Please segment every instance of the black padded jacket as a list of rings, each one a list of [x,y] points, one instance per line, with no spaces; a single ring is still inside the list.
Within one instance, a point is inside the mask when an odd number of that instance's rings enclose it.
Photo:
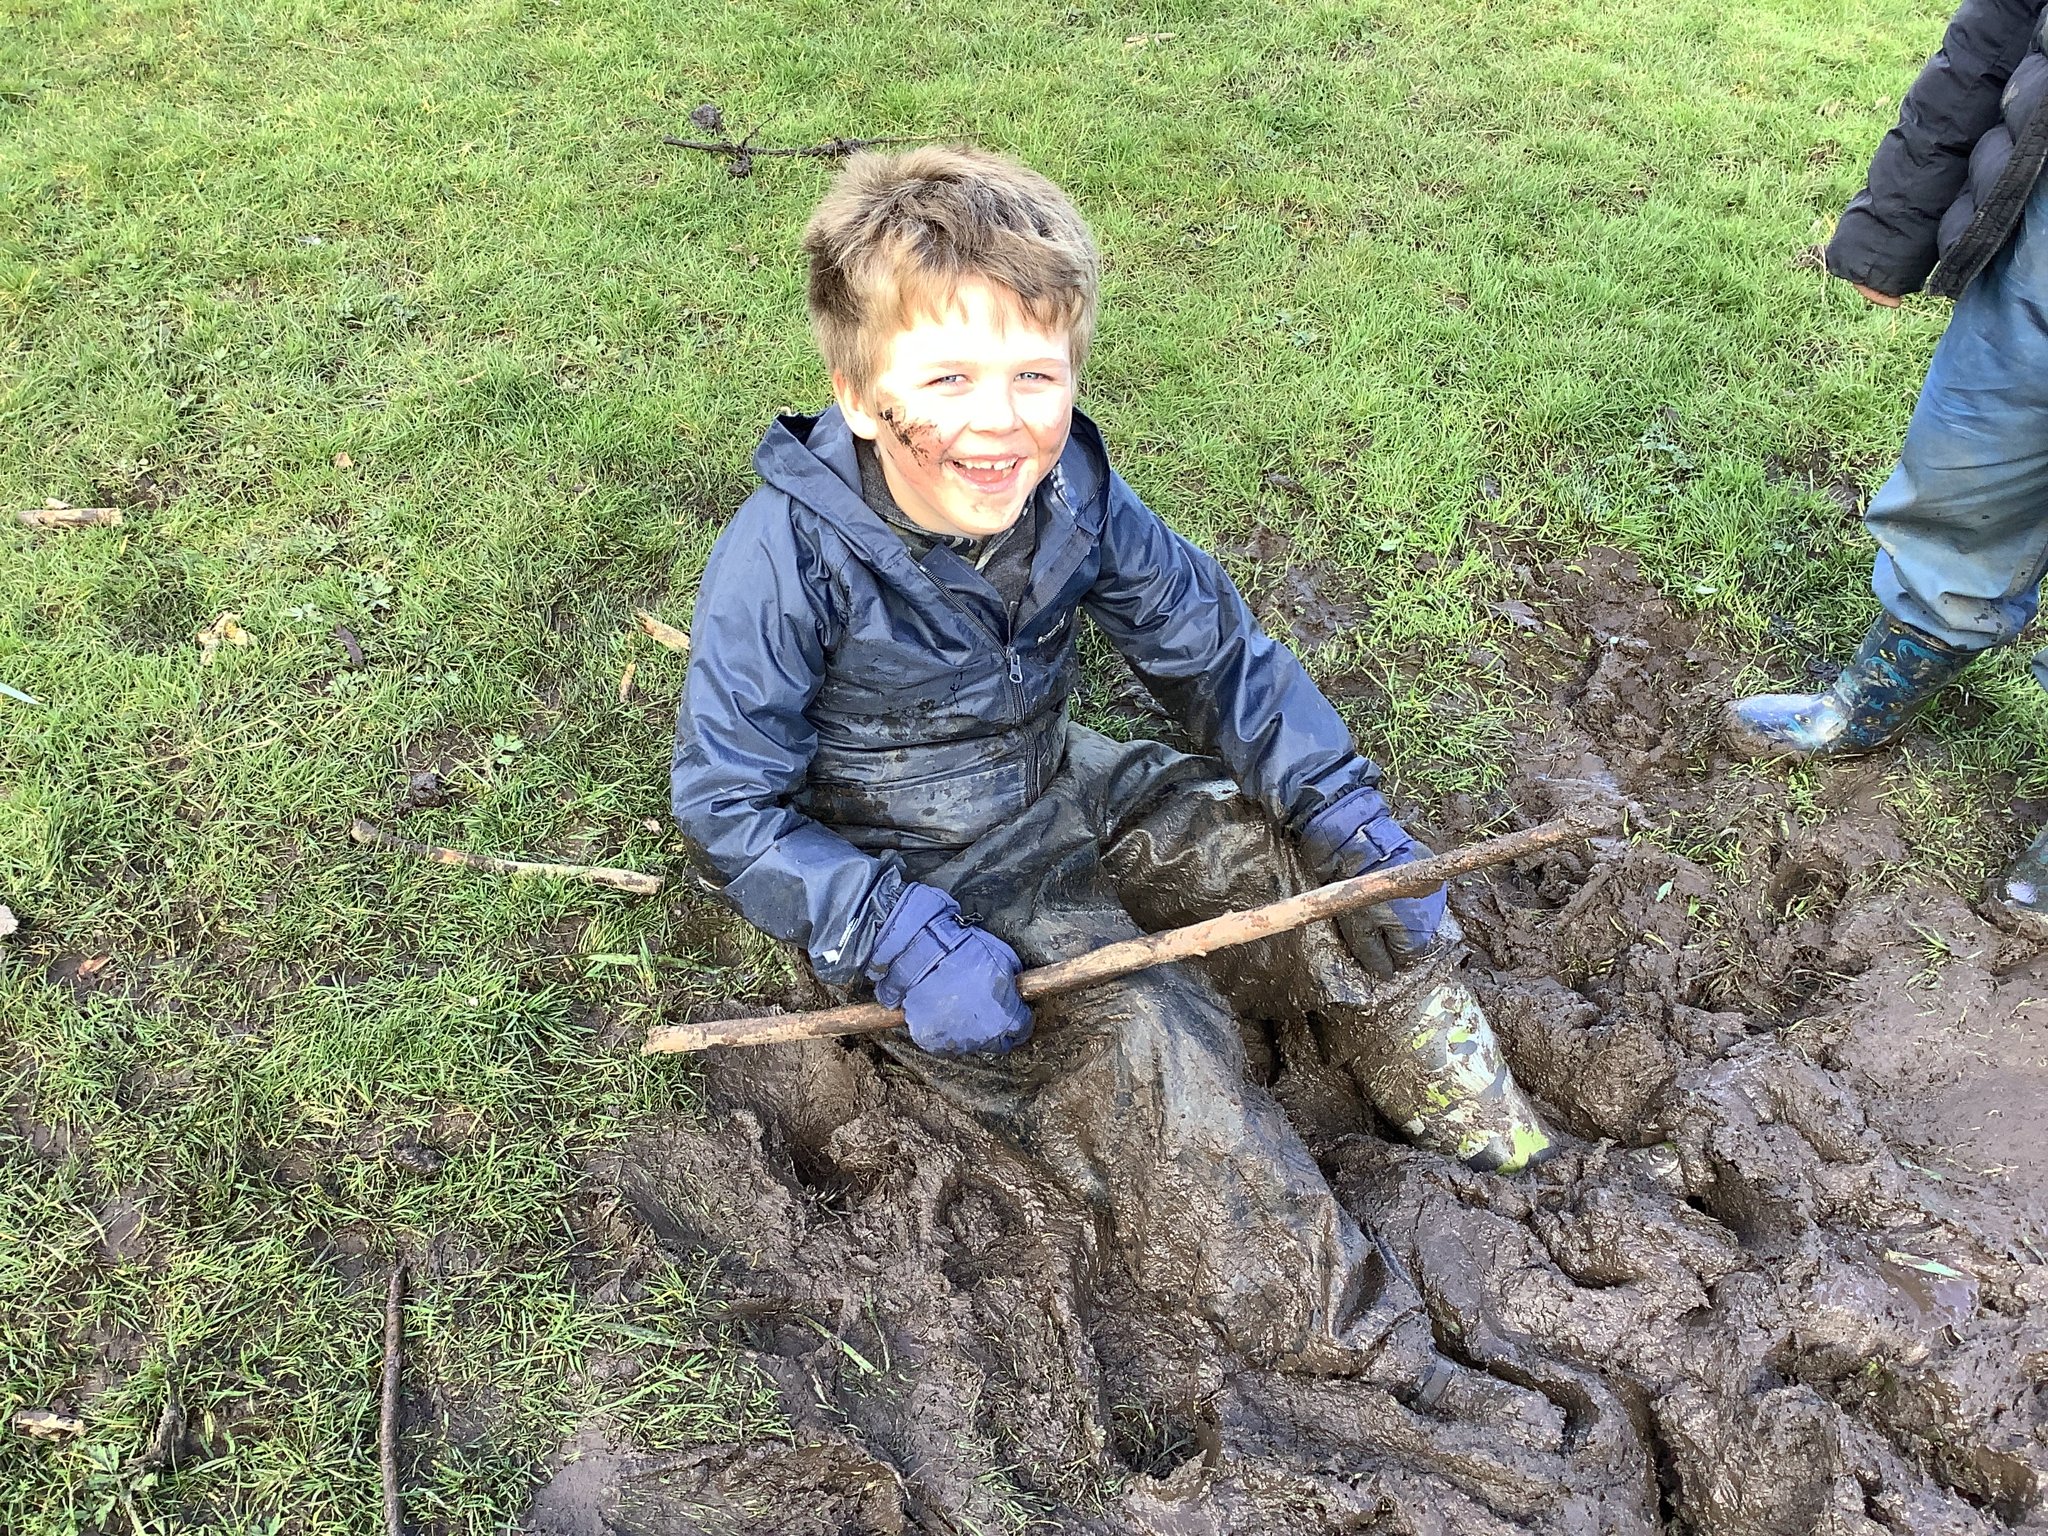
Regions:
[[[1899,122],[1885,137],[1874,156],[1866,187],[1845,209],[1826,253],[1827,269],[1836,276],[1894,296],[1925,289],[1940,296],[1956,298],[2010,239],[2048,156],[2048,56],[2043,53],[2048,0],[1965,0],[1950,22],[1940,51],[1929,61],[1902,102]]]

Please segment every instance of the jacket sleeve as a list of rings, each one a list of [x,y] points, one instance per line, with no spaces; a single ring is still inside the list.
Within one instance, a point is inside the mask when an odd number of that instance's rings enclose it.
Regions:
[[[1871,164],[1867,184],[1844,211],[1826,250],[1826,267],[1835,276],[1894,296],[1919,291],[1938,260],[1938,222],[1965,186],[1972,147],[1998,120],[2004,84],[2025,56],[2042,0],[1964,0],[1947,28],[1942,47],[1926,65],[1902,102],[1899,120],[1881,142]]]
[[[1084,605],[1108,639],[1144,681],[1276,820],[1295,832],[1327,803],[1354,788],[1379,782],[1379,769],[1356,752],[1348,729],[1292,651],[1263,633],[1237,589],[1216,560],[1170,529],[1120,478],[1110,475],[1100,574]]]
[[[769,492],[750,501],[720,538],[706,567],[692,619],[691,657],[679,715],[671,777],[672,809],[696,862],[740,915],[774,937],[803,944],[821,981],[840,985],[856,978],[872,953],[876,934],[906,882],[898,865],[863,853],[837,834],[791,807],[815,750],[816,735],[805,714],[822,681],[833,624],[820,562],[794,535],[785,503]]]

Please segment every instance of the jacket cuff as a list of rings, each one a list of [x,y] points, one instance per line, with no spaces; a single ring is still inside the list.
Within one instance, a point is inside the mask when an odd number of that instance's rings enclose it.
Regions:
[[[893,855],[884,855],[872,885],[847,928],[839,953],[828,961],[813,948],[810,955],[813,972],[826,984],[841,986],[855,984],[865,975],[890,914],[896,910],[910,884]]]
[[[870,980],[878,983],[877,996],[893,1007],[907,990],[925,977],[959,942],[940,932],[943,926],[958,930],[958,905],[950,895],[933,886],[914,882],[905,884],[883,922],[864,970]]]
[[[1325,811],[1359,790],[1378,790],[1383,776],[1380,766],[1362,755],[1354,753],[1323,773],[1308,781],[1295,793],[1284,828],[1297,839],[1303,837],[1309,825]]]
[[[1857,233],[1846,216],[1824,250],[1824,263],[1827,271],[1836,278],[1894,297],[1902,297],[1920,290],[1933,266],[1933,261],[1900,263],[1897,259],[1886,260],[1866,237]]]
[[[1360,786],[1327,806],[1307,823],[1300,835],[1301,850],[1317,873],[1326,879],[1339,872],[1375,868],[1384,863],[1410,841],[1392,817],[1391,809],[1379,789]],[[1374,830],[1384,823],[1392,834],[1384,838]],[[1341,857],[1347,849],[1354,850],[1354,858]],[[1369,849],[1369,856],[1357,857]]]

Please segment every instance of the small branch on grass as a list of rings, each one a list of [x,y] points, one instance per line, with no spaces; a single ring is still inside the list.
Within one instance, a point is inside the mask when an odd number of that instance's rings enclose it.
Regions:
[[[668,146],[716,155],[725,159],[728,174],[738,180],[751,175],[755,161],[761,158],[843,158],[866,149],[878,146],[932,142],[934,135],[863,138],[835,138],[805,146],[764,148],[751,146],[752,132],[740,140],[694,140],[664,134],[660,142]]]
[[[682,653],[688,653],[690,649],[690,638],[687,632],[665,623],[646,610],[636,610],[637,621],[645,634],[667,649]]]
[[[379,1425],[379,1457],[385,1536],[404,1536],[403,1509],[399,1491],[397,1458],[400,1381],[402,1362],[402,1309],[405,1286],[405,1264],[402,1258],[395,1263],[389,1279],[386,1302]]]
[[[178,1459],[187,1423],[187,1417],[177,1389],[174,1385],[167,1388],[165,1401],[150,1443],[131,1465],[138,1471],[153,1471],[174,1467]]]
[[[121,526],[125,520],[121,509],[114,507],[73,507],[60,502],[51,502],[43,508],[16,511],[17,519],[27,527],[41,529],[71,529],[107,526]]]
[[[541,876],[573,880],[646,896],[659,895],[664,883],[661,876],[608,867],[526,861],[471,854],[460,850],[417,843],[394,836],[358,817],[352,822],[351,837],[358,844],[407,853],[442,864],[513,876]]]
[[[637,670],[637,660],[629,660],[622,674],[618,687],[618,699],[621,704],[627,703],[631,697],[634,680]]]

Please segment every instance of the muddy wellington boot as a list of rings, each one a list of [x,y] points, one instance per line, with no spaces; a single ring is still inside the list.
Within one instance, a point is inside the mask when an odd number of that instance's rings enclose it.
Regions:
[[[1395,1123],[1412,1142],[1455,1158],[1476,1170],[1515,1174],[1555,1154],[1554,1138],[1513,1076],[1489,1022],[1458,970],[1462,936],[1447,917],[1448,937],[1428,955],[1380,987],[1377,1003],[1390,1035],[1374,1053],[1365,1075],[1368,1094],[1380,1112]]]
[[[1886,614],[1877,619],[1853,658],[1825,693],[1754,696],[1729,703],[1723,716],[1726,739],[1738,754],[1753,758],[1808,758],[1852,755],[1877,749],[1896,740],[1919,709],[1962,670],[1974,653],[1953,647]]]

